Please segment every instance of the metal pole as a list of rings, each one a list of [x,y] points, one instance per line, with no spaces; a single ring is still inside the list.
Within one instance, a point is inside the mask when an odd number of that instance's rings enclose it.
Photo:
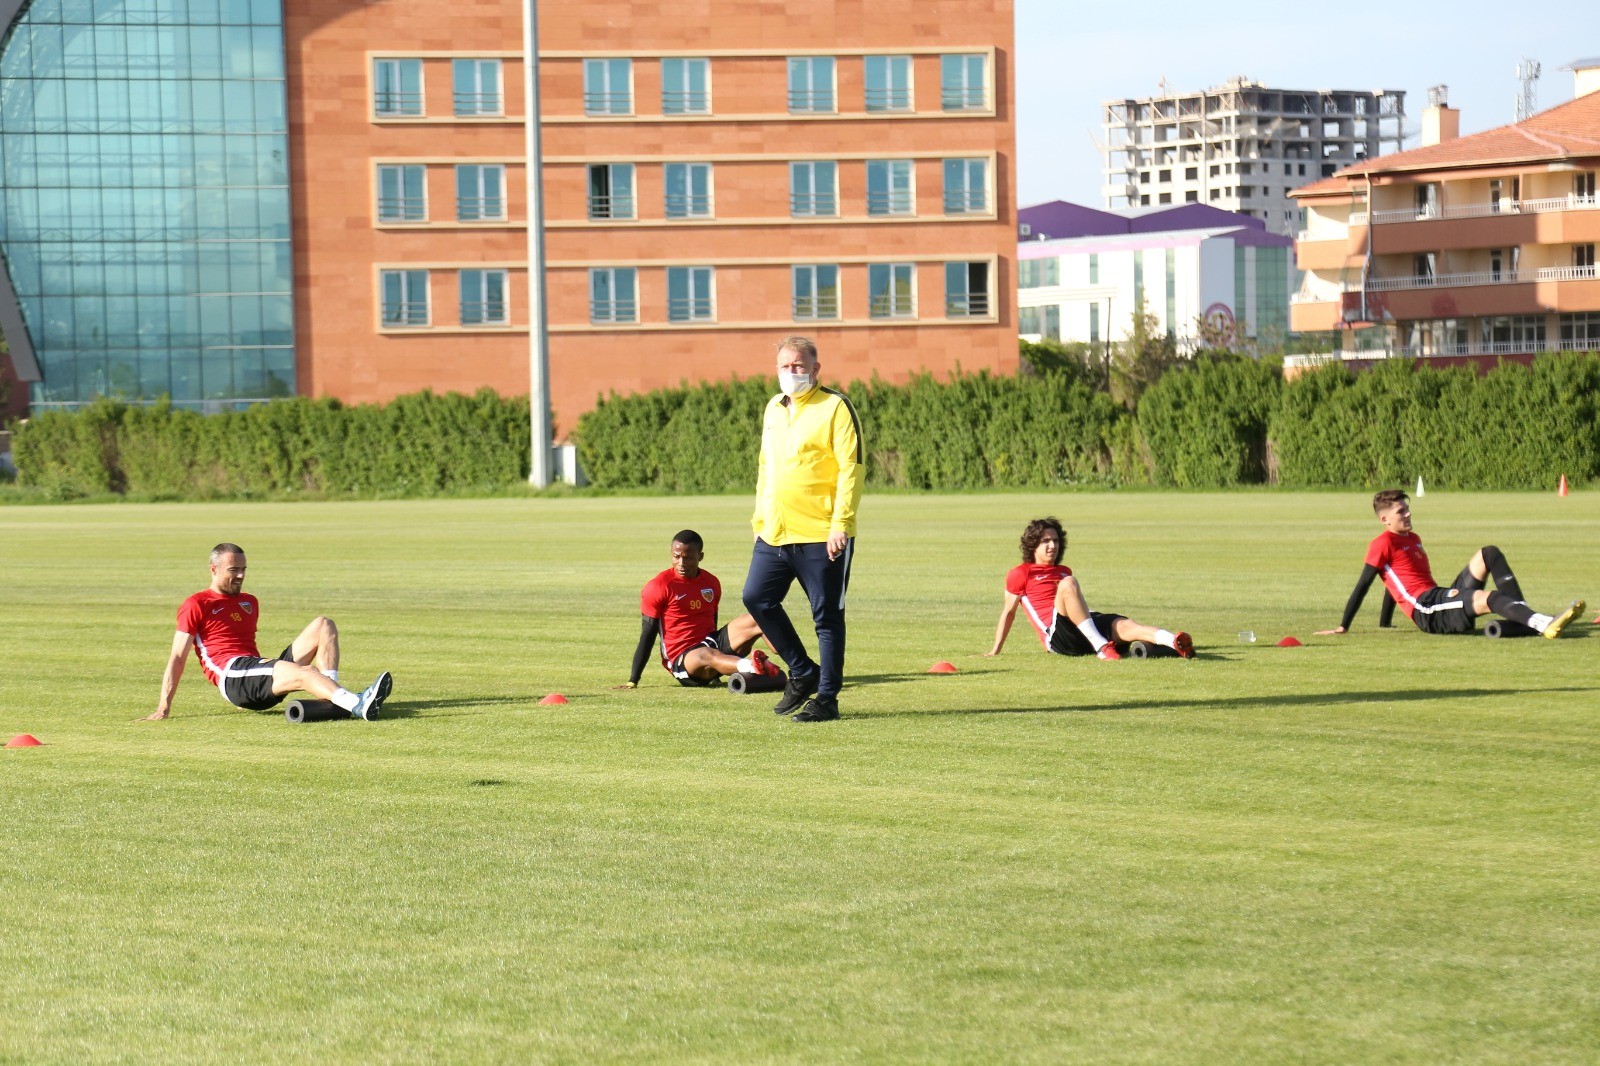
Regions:
[[[529,326],[531,454],[529,483],[536,488],[545,488],[552,483],[552,423],[550,402],[543,207],[542,198],[542,157],[538,76],[537,0],[523,0],[525,128]]]

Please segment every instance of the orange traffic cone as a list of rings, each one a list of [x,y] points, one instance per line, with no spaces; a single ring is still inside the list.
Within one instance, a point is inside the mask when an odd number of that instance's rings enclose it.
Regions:
[[[551,693],[538,701],[540,705],[553,705],[566,704],[570,702],[563,694],[557,693]]]
[[[1565,474],[1561,474],[1559,482],[1558,491],[1558,497],[1567,497],[1569,493],[1567,478]]]

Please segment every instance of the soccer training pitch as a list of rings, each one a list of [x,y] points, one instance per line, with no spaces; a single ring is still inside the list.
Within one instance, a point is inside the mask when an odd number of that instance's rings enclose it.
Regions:
[[[671,534],[696,527],[734,608],[749,558],[748,499],[525,499],[411,502],[10,507],[0,510],[0,739],[31,732],[46,746],[0,752],[0,1061],[483,1062],[630,1060],[990,1062],[1592,1062],[1600,1057],[1600,631],[1600,496],[1430,494],[1412,503],[1438,579],[1448,581],[1479,545],[1499,544],[1540,611],[1584,596],[1592,606],[1561,640],[1425,637],[1407,623],[1379,631],[1375,588],[1349,636],[1311,637],[1336,623],[1377,526],[1364,494],[868,495],[852,575],[844,720],[800,726],[771,714],[773,698],[681,689],[653,662],[639,690],[624,691],[643,582],[667,565]],[[205,553],[220,539],[245,546],[269,655],[319,611],[339,621],[347,686],[389,668],[397,681],[382,721],[303,724],[227,708],[190,660],[170,722],[149,723],[179,601],[208,583]],[[984,659],[1024,522],[1056,513],[1091,606],[1194,634],[1199,659],[1106,662],[1047,657],[1020,614],[1002,658]],[[798,593],[789,605],[815,646]],[[926,675],[943,658],[960,673]]]

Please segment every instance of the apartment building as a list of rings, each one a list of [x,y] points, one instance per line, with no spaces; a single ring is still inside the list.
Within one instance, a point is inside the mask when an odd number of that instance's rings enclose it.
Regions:
[[[1517,123],[1462,137],[1459,116],[1441,86],[1424,116],[1423,146],[1362,164],[1296,191],[1308,222],[1296,245],[1297,264],[1306,273],[1291,305],[1291,327],[1297,331],[1337,331],[1341,344],[1333,356],[1290,360],[1298,366],[1333,357],[1356,363],[1396,355],[1489,366],[1503,359],[1526,361],[1542,351],[1600,349],[1600,286],[1594,253],[1600,240],[1600,58],[1574,63],[1577,97]]]
[[[1239,340],[1286,339],[1293,240],[1270,232],[1261,220],[1199,204],[1116,214],[1059,201],[1020,209],[1018,257],[1018,331],[1025,339],[1097,343],[1121,341],[1132,332],[1134,315],[1140,307],[1184,349],[1197,342],[1202,319],[1213,335]]]
[[[1198,203],[1260,219],[1272,233],[1291,235],[1299,228],[1299,213],[1289,191],[1332,174],[1344,167],[1401,147],[1404,91],[1304,90],[1271,88],[1238,76],[1215,88],[1193,93],[1172,93],[1102,103],[1105,206],[1110,209],[1152,207]]]
[[[106,393],[211,408],[294,394],[376,402],[423,388],[528,393],[535,330],[530,305],[531,144],[522,4],[513,0],[446,5],[425,0],[108,0],[91,5],[64,0],[7,1],[0,145],[6,177],[0,324],[38,364],[33,405],[76,405]],[[623,0],[605,5],[541,4],[538,71],[550,388],[558,438],[602,395],[770,371],[774,342],[795,331],[816,337],[829,379],[1016,366],[1011,300],[1015,231],[1010,0],[891,0],[866,8],[835,0],[795,8],[709,0],[690,5]]]

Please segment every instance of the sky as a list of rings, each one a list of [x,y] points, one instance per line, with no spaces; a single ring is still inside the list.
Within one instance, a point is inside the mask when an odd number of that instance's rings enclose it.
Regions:
[[[1075,0],[1015,0],[1017,180],[1019,206],[1059,199],[1102,208],[1101,107],[1103,100],[1156,95],[1164,77],[1174,92],[1200,92],[1240,74],[1276,89],[1405,90],[1406,130],[1419,130],[1429,86],[1447,84],[1449,105],[1460,110],[1463,136],[1515,120],[1516,66],[1526,56],[1542,63],[1537,102],[1541,110],[1573,98],[1573,74],[1560,69],[1576,59],[1600,56],[1600,4],[1593,0],[1546,0],[1528,5],[1463,0],[1452,4],[1362,3],[1339,7],[1290,2],[1226,5],[1231,21],[1213,17],[1218,5],[1168,0],[1110,3]]]

